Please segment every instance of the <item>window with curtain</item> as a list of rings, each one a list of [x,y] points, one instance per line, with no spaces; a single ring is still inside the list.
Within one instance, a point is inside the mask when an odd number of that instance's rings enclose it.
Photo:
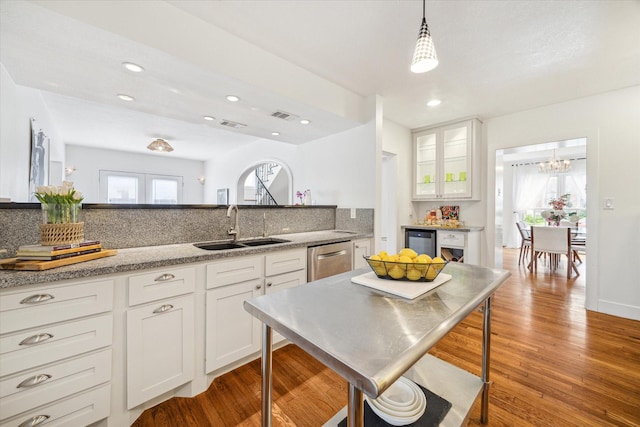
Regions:
[[[565,173],[540,173],[537,164],[511,165],[515,168],[513,192],[514,210],[518,215],[518,220],[522,220],[530,224],[542,224],[545,220],[540,216],[541,212],[550,208],[549,201],[569,192],[569,204],[566,209],[569,212],[576,212],[580,218],[586,218],[586,159],[578,159],[571,162],[571,169]]]

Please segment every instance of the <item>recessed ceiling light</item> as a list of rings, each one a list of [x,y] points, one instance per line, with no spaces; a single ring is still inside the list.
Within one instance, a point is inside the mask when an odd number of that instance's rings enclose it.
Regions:
[[[134,97],[124,94],[119,94],[116,96],[122,100],[130,102],[130,101],[134,101],[135,99]]]
[[[431,99],[427,104],[427,106],[432,107],[434,107],[440,105],[442,101],[438,99]]]
[[[234,95],[229,95],[225,98],[229,101],[232,102],[236,102],[240,100],[240,98]]]
[[[304,119],[300,120],[300,123],[306,125],[306,124],[310,124],[310,120]]]
[[[251,106],[253,107],[250,107],[251,111],[260,111],[260,108],[255,106]]]
[[[130,71],[138,73],[144,71],[144,68],[141,66],[137,64],[129,62],[123,62],[122,64],[124,68],[125,68]]]
[[[209,116],[203,116],[203,119],[208,121],[212,121],[215,120],[215,117]]]
[[[271,135],[275,136],[279,136],[281,134],[278,132],[272,132]]]

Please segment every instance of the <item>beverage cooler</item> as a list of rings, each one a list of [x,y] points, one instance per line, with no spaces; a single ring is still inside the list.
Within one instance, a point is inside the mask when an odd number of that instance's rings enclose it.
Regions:
[[[405,231],[405,243],[404,247],[413,249],[415,251],[419,254],[426,254],[433,258],[437,256],[436,253],[437,244],[436,239],[436,230],[410,229],[406,228]]]

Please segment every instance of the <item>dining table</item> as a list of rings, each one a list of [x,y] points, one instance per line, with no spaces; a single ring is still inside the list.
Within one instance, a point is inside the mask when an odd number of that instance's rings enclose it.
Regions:
[[[364,394],[374,400],[403,375],[437,395],[451,402],[451,407],[440,425],[447,427],[464,425],[475,401],[481,395],[481,422],[488,423],[488,414],[492,296],[511,274],[507,271],[459,263],[448,263],[441,273],[451,275],[450,280],[412,299],[405,298],[353,282],[357,278],[372,273],[368,267],[329,277],[292,288],[256,297],[244,302],[245,310],[262,322],[262,426],[271,427],[272,385],[272,331],[276,331],[338,374],[348,382],[347,406],[326,424],[335,427],[346,416],[346,426],[364,426]],[[483,314],[481,373],[479,377],[428,354],[431,347],[475,310],[481,310]],[[402,287],[402,280],[393,284]]]

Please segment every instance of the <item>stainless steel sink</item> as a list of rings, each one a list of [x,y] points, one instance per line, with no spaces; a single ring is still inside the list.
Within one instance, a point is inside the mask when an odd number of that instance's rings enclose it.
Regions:
[[[209,242],[194,243],[194,246],[205,250],[216,251],[250,247],[270,245],[289,242],[289,240],[273,238],[262,238],[260,239],[254,239],[242,240],[235,242],[227,241],[221,242],[217,241]]]

